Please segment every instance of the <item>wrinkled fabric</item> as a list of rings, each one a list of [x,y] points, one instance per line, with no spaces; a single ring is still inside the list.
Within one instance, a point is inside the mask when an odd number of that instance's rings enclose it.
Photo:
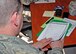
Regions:
[[[76,1],[71,1],[69,5],[69,11],[70,15],[75,16],[76,16]]]
[[[33,45],[30,45],[19,38],[18,38],[14,36],[0,35],[0,54],[45,54],[41,51],[40,51],[32,46]]]

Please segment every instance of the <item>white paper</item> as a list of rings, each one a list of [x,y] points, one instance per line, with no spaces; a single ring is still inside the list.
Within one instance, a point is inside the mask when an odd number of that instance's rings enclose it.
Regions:
[[[75,28],[75,26],[71,26],[70,30],[69,28],[67,35],[66,33],[66,36],[70,36],[73,31]]]
[[[65,21],[72,24],[72,25],[76,27],[76,20],[68,19],[69,18],[64,18],[64,22]]]
[[[37,40],[39,41],[44,38],[52,38],[52,42],[53,41],[61,39],[64,34],[65,33],[67,29],[69,24],[68,23],[64,24],[66,23],[50,23],[48,24],[47,24],[46,28],[45,28],[38,38]]]
[[[72,20],[67,18],[64,18],[64,22],[65,21],[72,24],[71,28],[69,29],[67,35],[65,36],[70,36],[71,32],[72,33],[76,26],[76,20]]]
[[[43,13],[43,17],[53,17],[55,13],[55,11],[46,11]]]
[[[53,0],[47,0],[48,2],[55,3],[57,1]]]
[[[39,0],[35,2],[35,4],[40,3],[55,3],[55,0]]]

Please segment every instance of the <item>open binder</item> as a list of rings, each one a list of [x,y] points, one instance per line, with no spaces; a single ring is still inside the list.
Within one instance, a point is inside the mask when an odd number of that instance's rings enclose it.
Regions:
[[[69,29],[71,28],[72,24],[64,21],[63,19],[58,18],[54,17],[54,19],[50,20],[46,25],[46,21],[41,27],[44,29],[38,33],[37,36],[39,36],[37,39],[38,41],[44,38],[52,38],[52,41],[59,40],[59,39],[63,39],[67,34]]]

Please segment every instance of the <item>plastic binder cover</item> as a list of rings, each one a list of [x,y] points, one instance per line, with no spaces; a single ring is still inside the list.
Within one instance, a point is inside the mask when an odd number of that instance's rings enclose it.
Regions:
[[[69,25],[69,23],[57,22],[50,22],[52,23],[48,23],[46,27],[44,29],[39,36],[37,40],[39,41],[40,40],[44,38],[52,38],[52,41],[58,40],[64,38],[67,32]]]

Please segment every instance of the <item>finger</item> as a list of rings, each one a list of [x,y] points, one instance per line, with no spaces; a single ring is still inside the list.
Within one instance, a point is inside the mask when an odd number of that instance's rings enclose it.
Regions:
[[[52,41],[52,39],[50,38],[48,38],[47,41]]]
[[[34,47],[37,48],[42,48],[49,44],[51,41],[51,39],[50,38],[46,39],[47,38],[43,39],[40,41],[33,44]]]
[[[46,44],[46,45],[51,42],[51,39],[49,38],[50,39],[46,39],[46,41],[40,43],[45,44]]]
[[[54,48],[56,47],[63,48],[64,42],[64,40],[58,40],[60,41],[55,41],[50,44],[51,47]]]
[[[45,38],[39,41],[40,42],[44,42],[48,39]]]
[[[43,39],[40,41],[39,42],[45,43],[45,42],[53,40],[51,38],[45,39],[47,38]]]
[[[44,51],[47,51],[49,49],[47,48],[45,48],[40,50]]]
[[[52,42],[50,41],[48,41],[44,43],[41,43],[40,48],[43,48]]]

